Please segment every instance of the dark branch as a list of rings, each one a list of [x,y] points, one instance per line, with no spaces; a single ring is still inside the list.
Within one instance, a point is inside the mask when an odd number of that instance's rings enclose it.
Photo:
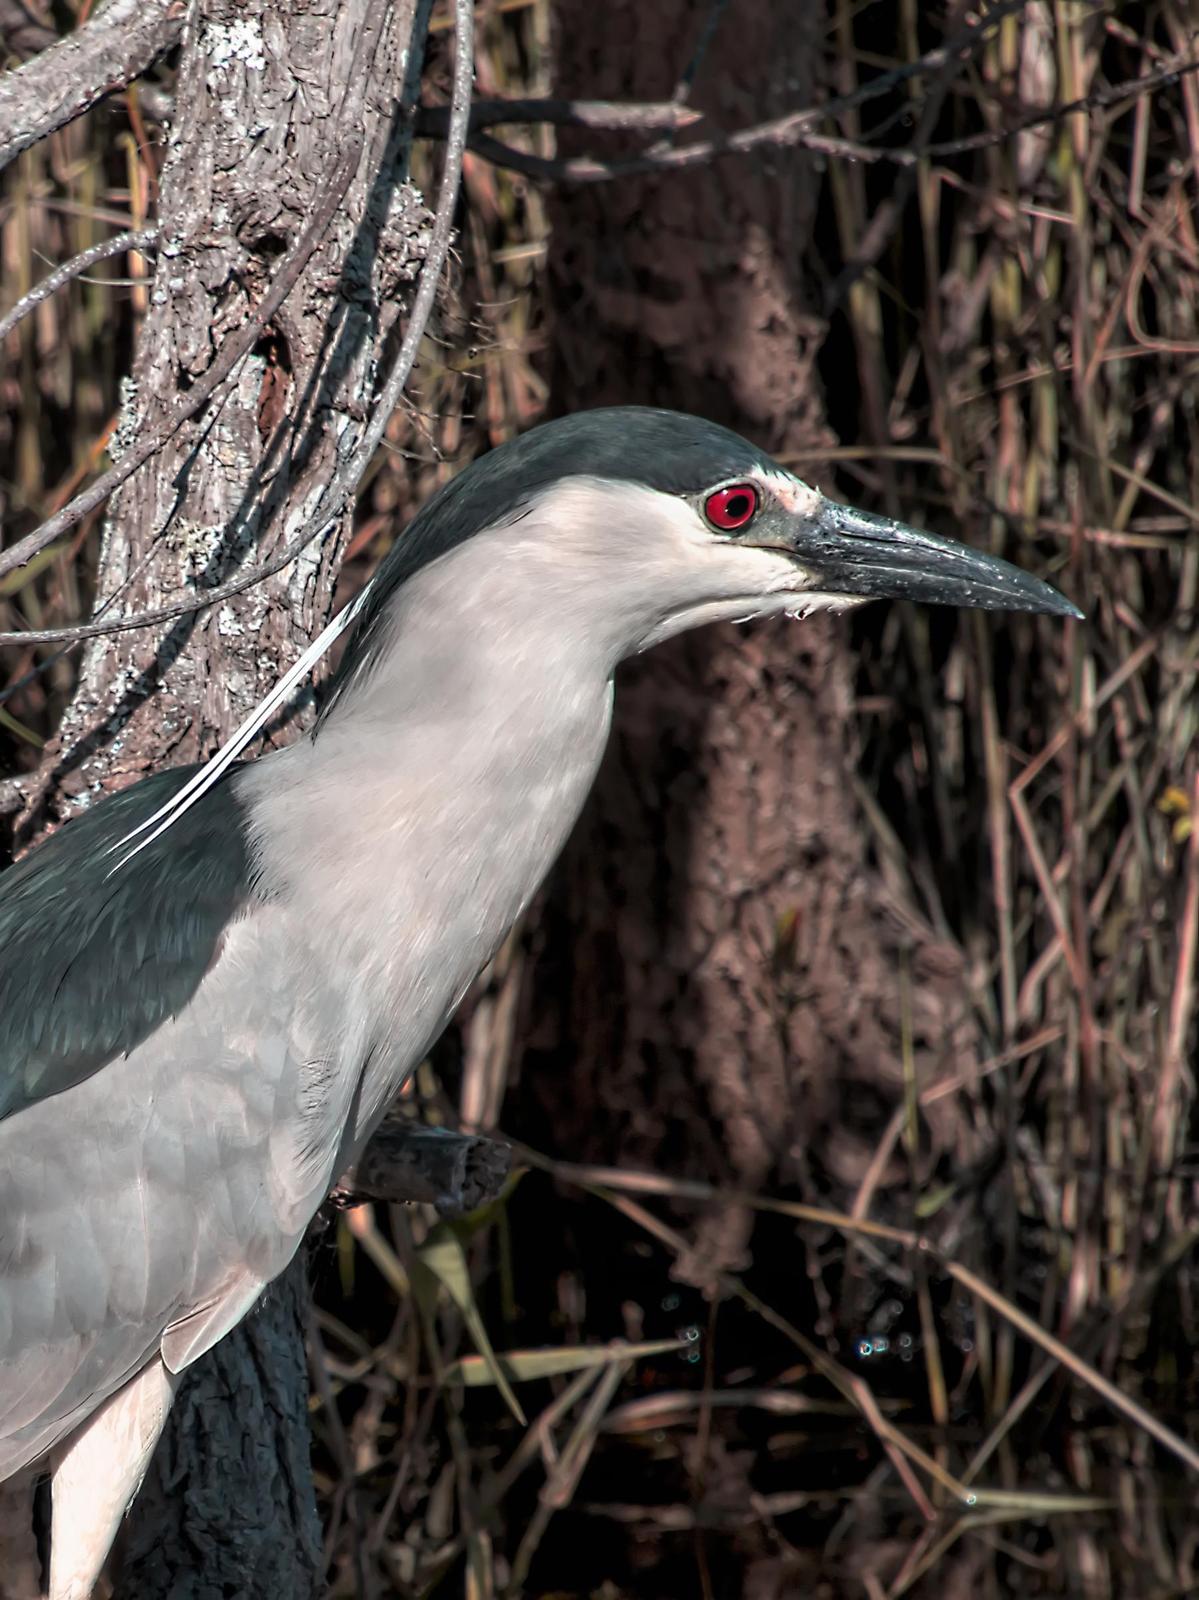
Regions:
[[[0,168],[39,140],[78,117],[110,93],[125,87],[176,42],[181,32],[186,9],[181,0],[112,0],[75,31],[0,80]]]
[[[830,156],[875,161],[885,154],[842,138],[813,132],[806,124],[824,117],[820,110],[800,113],[728,135],[631,157],[608,159],[585,157],[558,159],[542,157],[515,148],[483,132],[470,137],[470,149],[494,165],[549,183],[592,184],[639,176],[671,172],[707,163],[725,156],[743,154],[764,146],[802,148]],[[904,153],[886,152],[893,159]]]
[[[852,255],[845,263],[825,295],[824,312],[829,317],[841,305],[856,282],[880,257],[899,225],[919,176],[918,167],[914,164],[899,169],[894,176],[891,193],[877,206]],[[940,70],[924,97],[914,141],[915,148],[925,147],[930,141],[953,81],[965,67],[966,61],[962,56],[953,56]],[[880,136],[876,128],[871,135],[874,140]]]
[[[1199,58],[1177,62],[1156,72],[1119,83],[1111,87],[1029,116],[1009,127],[930,145],[927,150],[914,153],[914,159],[947,157],[993,146],[1024,132],[1036,129],[1076,114],[1107,109],[1124,101],[1131,102],[1156,89],[1174,86],[1187,76],[1199,71]]]
[[[1188,60],[1026,117],[1009,126],[935,144],[898,147],[878,146],[818,132],[815,125],[873,96],[858,91],[818,107],[793,113],[725,135],[629,157],[608,159],[583,157],[555,160],[516,149],[482,132],[471,136],[471,149],[491,163],[546,182],[586,184],[675,171],[763,148],[802,148],[830,157],[872,164],[883,162],[910,168],[925,160],[946,158],[1001,144],[1020,134],[1080,113],[1101,110],[1178,82],[1183,76],[1199,71],[1199,60]],[[924,73],[953,54],[947,48],[929,53],[912,70]],[[875,93],[880,79],[865,87]]]
[[[399,1118],[385,1121],[372,1137],[356,1167],[340,1181],[330,1197],[335,1206],[348,1207],[372,1200],[431,1203],[445,1216],[459,1216],[497,1198],[512,1168],[511,1147],[483,1136],[468,1135]]]
[[[681,106],[688,100],[701,67],[710,50],[729,0],[710,0],[708,11],[691,55],[676,84],[672,99],[675,104]]]
[[[16,325],[38,305],[58,291],[63,285],[100,261],[131,250],[146,251],[155,245],[158,235],[156,228],[124,232],[84,250],[51,273],[20,299],[0,321],[0,345]]]

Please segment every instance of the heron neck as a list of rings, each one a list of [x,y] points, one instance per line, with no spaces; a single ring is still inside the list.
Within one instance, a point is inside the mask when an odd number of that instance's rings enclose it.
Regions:
[[[395,600],[386,644],[367,679],[350,687],[318,735],[256,763],[242,775],[262,892],[290,919],[297,949],[349,996],[356,1036],[365,1032],[376,1060],[363,1093],[362,1126],[366,1131],[440,1032],[466,989],[530,901],[569,834],[598,768],[610,724],[611,684],[602,660],[555,645],[551,630],[513,617],[451,570],[449,558],[416,575]]]

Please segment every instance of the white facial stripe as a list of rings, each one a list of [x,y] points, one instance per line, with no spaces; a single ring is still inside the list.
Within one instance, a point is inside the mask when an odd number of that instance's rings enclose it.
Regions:
[[[792,475],[781,471],[760,473],[758,480],[764,489],[776,499],[790,513],[802,516],[815,516],[823,502],[823,496],[816,490]]]

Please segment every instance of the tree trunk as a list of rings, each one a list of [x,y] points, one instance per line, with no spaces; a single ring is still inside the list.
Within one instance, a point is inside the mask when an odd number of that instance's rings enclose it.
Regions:
[[[842,625],[822,620],[702,630],[630,666],[622,677],[609,759],[547,899],[529,986],[517,1118],[572,1158],[651,1166],[753,1189],[775,1182],[841,1190],[856,1183],[902,1092],[901,1035],[904,984],[911,982],[913,1051],[920,1074],[969,1048],[972,1039],[959,952],[941,943],[867,864],[866,834],[855,798],[849,657]],[[551,253],[558,407],[640,401],[698,411],[753,436],[781,456],[826,439],[813,365],[825,328],[805,305],[800,266],[811,247],[817,181],[804,153],[780,150],[660,177],[564,190],[555,199]],[[724,9],[691,99],[726,129],[814,102],[813,65],[828,12],[816,1],[763,0]],[[704,0],[671,0],[649,9],[627,0],[613,8],[564,3],[558,21],[557,94],[666,100],[712,9]],[[687,1275],[702,1285],[750,1251],[752,1215],[722,1206],[704,1217]],[[937,1148],[963,1134],[946,1120],[933,1131]]]
[[[161,192],[158,267],[115,449],[155,423],[209,367],[223,342],[252,316],[285,252],[303,229],[352,126],[354,90],[364,83],[362,154],[350,187],[283,307],[212,402],[119,490],[109,507],[96,592],[117,614],[140,611],[228,579],[261,562],[292,539],[359,432],[383,345],[421,260],[426,214],[420,197],[405,180],[408,124],[395,108],[409,97],[420,66],[426,10],[417,0],[386,7],[363,0],[203,0],[189,11]],[[310,1470],[303,1329],[306,1295],[302,1260],[270,1290],[260,1310],[187,1373],[167,1432],[126,1531],[121,1600],[255,1594],[298,1600],[314,1591],[321,1547]],[[26,843],[48,819],[66,816],[92,794],[120,787],[152,767],[205,758],[218,745],[327,620],[344,527],[275,576],[233,599],[154,631],[127,632],[93,642],[83,660],[78,689],[47,759],[23,826]]]

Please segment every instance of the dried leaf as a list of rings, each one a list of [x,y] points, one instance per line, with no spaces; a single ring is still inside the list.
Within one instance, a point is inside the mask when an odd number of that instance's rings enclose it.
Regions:
[[[422,1284],[419,1278],[428,1275],[446,1290],[462,1313],[470,1336],[514,1416],[524,1426],[527,1420],[492,1347],[475,1300],[462,1242],[452,1227],[440,1222],[431,1232],[418,1253],[418,1269],[413,1286],[417,1294],[427,1293],[428,1283]]]
[[[603,1366],[615,1361],[623,1361],[682,1351],[688,1345],[686,1340],[658,1340],[632,1344],[617,1342],[605,1345],[571,1346],[510,1351],[494,1355],[495,1364],[511,1383],[527,1382]],[[495,1381],[491,1368],[482,1356],[460,1358],[446,1369],[445,1377],[469,1387],[487,1386]]]

